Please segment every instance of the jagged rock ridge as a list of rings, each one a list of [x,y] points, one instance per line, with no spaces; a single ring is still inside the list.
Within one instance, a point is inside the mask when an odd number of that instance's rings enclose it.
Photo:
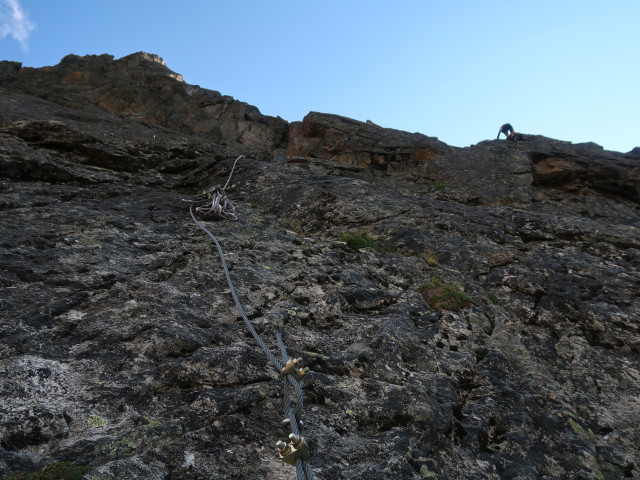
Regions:
[[[114,61],[112,55],[67,56],[56,66],[43,69],[20,68],[20,64],[6,62],[0,74],[5,88],[17,87],[19,91],[76,108],[90,104],[138,121],[169,128],[185,133],[205,135],[210,138],[227,138],[241,143],[258,144],[268,147],[278,147],[284,140],[287,132],[286,121],[262,115],[257,108],[214,91],[187,84],[183,81],[182,76],[171,71],[160,57],[140,52]]]
[[[228,178],[233,160],[243,153],[227,193],[238,206],[238,222],[209,222],[222,242],[245,308],[261,334],[275,348],[273,331],[282,331],[291,355],[300,356],[312,372],[306,380],[304,417],[314,471],[320,479],[500,479],[637,478],[640,459],[639,285],[638,156],[529,135],[526,142],[489,141],[461,150],[432,138],[315,112],[293,124],[263,116],[253,107],[185,83],[156,56],[137,54],[115,61],[111,56],[67,57],[58,66],[31,70],[6,61],[0,65],[0,158],[2,270],[0,370],[0,474],[37,469],[61,460],[92,467],[86,478],[249,479],[295,478],[293,469],[278,460],[272,446],[287,434],[281,427],[280,382],[240,320],[207,236],[193,226],[183,199]],[[351,248],[347,236],[372,239],[381,248]],[[447,292],[464,301],[442,310],[434,298]],[[203,107],[199,99],[225,98],[222,103]]]

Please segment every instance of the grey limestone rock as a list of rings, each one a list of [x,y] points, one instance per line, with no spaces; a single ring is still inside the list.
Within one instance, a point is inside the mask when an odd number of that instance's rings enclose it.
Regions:
[[[241,155],[226,192],[236,207],[237,221],[203,222],[220,239],[239,298],[255,328],[273,352],[279,354],[274,332],[281,331],[289,354],[311,370],[302,380],[304,434],[311,451],[309,462],[317,479],[637,479],[640,464],[640,245],[638,205],[638,157],[531,135],[525,142],[488,141],[460,150],[431,138],[317,113],[293,126],[251,115],[252,107],[229,108],[228,130],[202,131],[186,120],[157,120],[166,114],[147,97],[145,118],[90,92],[99,73],[117,84],[139,77],[168,86],[167,97],[178,106],[201,95],[170,72],[158,57],[138,54],[126,59],[69,57],[52,69],[40,71],[2,64],[0,80],[0,395],[0,475],[37,470],[58,461],[90,466],[86,479],[295,479],[295,469],[279,460],[274,445],[290,433],[282,427],[282,383],[237,311],[211,239],[192,222],[187,201],[213,184],[225,185],[236,158]],[[247,135],[254,124],[284,132],[275,143]],[[354,161],[380,154],[381,162]]]

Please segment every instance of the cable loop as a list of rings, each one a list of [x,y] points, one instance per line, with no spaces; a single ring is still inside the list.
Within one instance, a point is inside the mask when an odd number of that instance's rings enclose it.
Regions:
[[[198,204],[195,209],[196,213],[202,218],[208,220],[237,220],[235,213],[235,206],[229,200],[225,192],[233,174],[237,163],[245,155],[240,155],[235,159],[231,172],[223,188],[219,185],[213,186],[199,194],[195,195],[196,198],[201,198],[202,200],[194,202]]]

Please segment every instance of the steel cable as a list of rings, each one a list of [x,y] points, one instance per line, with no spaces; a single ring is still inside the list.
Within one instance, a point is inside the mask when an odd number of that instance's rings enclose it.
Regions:
[[[198,227],[204,231],[214,242],[217,248],[218,252],[226,278],[228,284],[230,288],[233,299],[246,325],[254,338],[263,350],[272,364],[279,372],[282,370],[283,366],[280,362],[270,350],[255,329],[253,325],[247,316],[245,311],[238,297],[236,289],[231,278],[227,263],[224,255],[224,251],[216,236],[211,232],[199,221],[197,219],[193,211],[193,203],[189,210],[192,218]]]
[[[284,400],[283,398],[284,417],[289,418],[292,433],[300,436],[300,427],[299,420],[301,416],[301,412],[303,405],[303,395],[301,387],[298,381],[291,374],[287,374],[283,381]],[[296,470],[299,479],[313,480],[314,477],[308,462],[299,458],[296,461]],[[289,360],[285,345],[282,339],[282,333],[276,332],[277,341],[281,350],[283,361],[286,364]],[[295,411],[292,410],[291,405],[290,391],[289,390],[292,385],[296,393],[297,398]],[[301,471],[305,475],[301,478]]]
[[[201,223],[195,216],[192,203],[189,210],[192,218],[198,227],[204,231],[214,242],[217,248],[221,261],[228,285],[237,308],[253,337],[262,349],[276,370],[281,373],[284,366],[274,355],[255,329],[252,323],[248,317],[240,301],[234,284],[231,278],[227,263],[224,255],[224,251],[216,236]],[[284,410],[285,418],[289,419],[291,429],[293,434],[300,435],[298,417],[302,408],[303,398],[302,389],[298,381],[290,374],[283,375]],[[296,458],[296,470],[297,480],[315,480],[310,467],[306,461],[300,458]],[[297,399],[295,412],[291,407],[290,387],[293,387],[296,392]],[[286,358],[285,363],[288,359],[279,331],[278,333],[278,340],[284,352],[283,358]]]
[[[196,218],[192,202],[189,209],[190,214],[195,224],[211,238],[216,246],[226,278],[229,287],[236,306],[243,320],[253,337],[262,349],[273,366],[279,373],[283,373],[283,365],[271,351],[255,329],[247,315],[238,296],[236,288],[231,278],[229,269],[225,258],[224,251],[217,237]],[[301,416],[303,405],[303,393],[301,385],[292,374],[287,373],[283,375],[283,404],[284,416],[289,419],[290,427],[293,434],[300,435],[300,427],[299,420]],[[314,480],[314,476],[308,461],[298,457],[295,462],[297,480]],[[231,180],[236,164],[245,155],[240,155],[235,161],[228,179],[223,188],[215,187],[217,198],[221,198],[230,205],[226,199],[225,190]],[[280,331],[275,333],[280,347],[284,364],[288,363],[289,359]],[[296,396],[295,407],[292,409],[291,388],[295,391]],[[321,181],[308,183],[317,183]]]
[[[287,378],[288,383],[294,388],[296,395],[297,399],[295,412],[298,417],[301,417],[302,407],[303,409],[303,393],[301,385],[293,375],[289,374],[288,373]],[[280,332],[276,332],[277,341],[280,347],[283,359],[285,365],[289,360],[284,343],[282,339],[282,335]]]

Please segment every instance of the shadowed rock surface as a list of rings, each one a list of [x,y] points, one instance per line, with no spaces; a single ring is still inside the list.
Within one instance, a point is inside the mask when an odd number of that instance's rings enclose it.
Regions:
[[[256,108],[183,82],[155,55],[136,54],[116,61],[111,56],[67,57],[58,66],[32,70],[0,61],[0,313],[0,474],[37,470],[62,460],[92,467],[85,479],[294,479],[296,470],[278,460],[274,445],[289,433],[282,428],[281,381],[239,317],[210,238],[193,224],[184,199],[227,180],[235,158],[242,154],[227,190],[239,221],[204,222],[219,237],[245,310],[274,353],[279,352],[273,333],[281,331],[290,354],[312,370],[303,380],[305,434],[311,449],[310,465],[318,479],[640,479],[640,313],[639,156],[527,134],[524,142],[486,141],[467,148],[450,147],[437,139],[316,112],[293,124],[261,115]]]

